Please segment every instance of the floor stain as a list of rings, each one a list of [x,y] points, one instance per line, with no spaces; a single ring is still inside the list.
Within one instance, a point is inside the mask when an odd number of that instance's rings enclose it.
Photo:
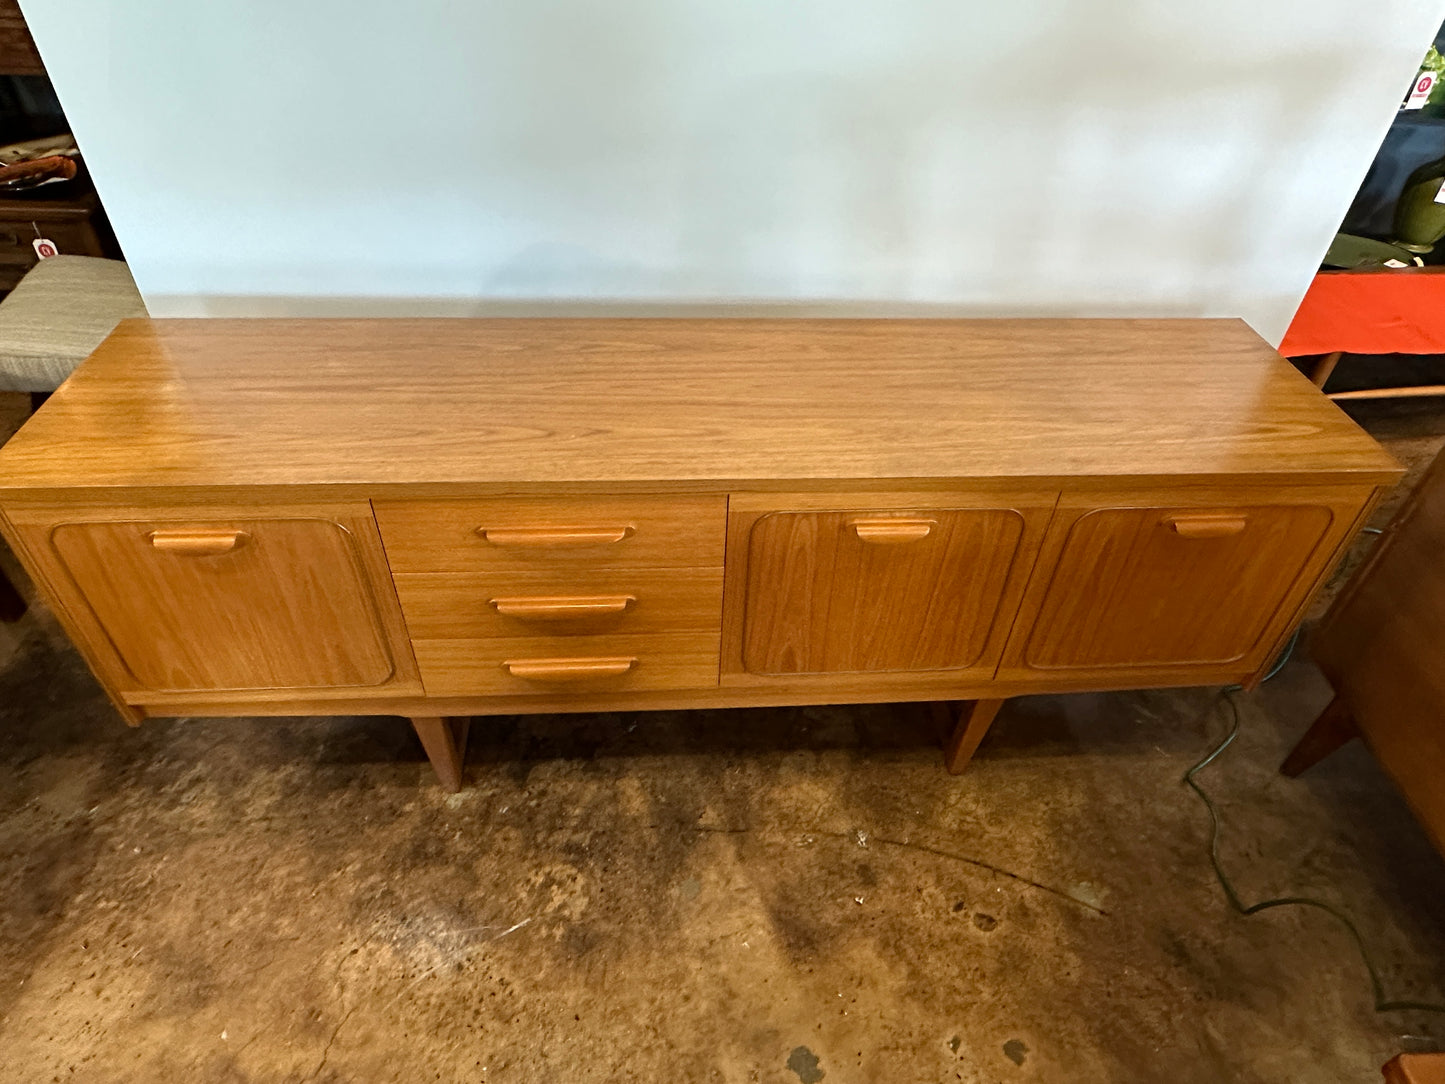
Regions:
[[[787,1066],[798,1078],[801,1084],[816,1084],[824,1078],[826,1073],[820,1066],[818,1057],[806,1046],[798,1046],[792,1050],[787,1061]]]

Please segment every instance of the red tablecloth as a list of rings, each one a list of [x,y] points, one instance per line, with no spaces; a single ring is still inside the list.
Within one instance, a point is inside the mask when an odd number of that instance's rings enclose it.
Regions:
[[[1327,272],[1316,275],[1278,350],[1287,358],[1335,352],[1375,354],[1394,353],[1419,354],[1445,354],[1445,272],[1434,268],[1414,270],[1359,272]]]

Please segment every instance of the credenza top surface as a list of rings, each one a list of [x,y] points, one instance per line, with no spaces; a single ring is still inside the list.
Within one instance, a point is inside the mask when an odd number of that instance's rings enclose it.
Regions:
[[[1241,321],[1184,319],[781,320],[774,319],[127,320],[0,452],[0,490],[310,484],[666,487],[723,488],[749,482],[1150,476],[1326,476],[1385,482],[1401,473],[1394,460]]]

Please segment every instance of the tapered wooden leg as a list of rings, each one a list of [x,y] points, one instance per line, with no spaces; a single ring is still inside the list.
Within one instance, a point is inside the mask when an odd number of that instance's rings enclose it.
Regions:
[[[1006,701],[1002,699],[992,700],[981,700],[938,704],[934,711],[946,713],[945,718],[951,721],[944,744],[944,764],[949,774],[959,774],[965,769],[999,711]]]
[[[1296,777],[1356,737],[1359,733],[1348,707],[1343,698],[1337,695],[1309,728],[1281,765],[1280,772],[1287,777]]]
[[[462,788],[462,767],[470,722],[470,718],[426,717],[412,717],[411,721],[442,787],[449,792],[455,793]]]
[[[1335,351],[1322,357],[1314,363],[1310,376],[1312,382],[1318,387],[1322,389],[1342,357],[1343,351]]]
[[[10,581],[2,569],[0,572],[0,621],[12,622],[18,620],[26,611],[27,605],[24,599]]]

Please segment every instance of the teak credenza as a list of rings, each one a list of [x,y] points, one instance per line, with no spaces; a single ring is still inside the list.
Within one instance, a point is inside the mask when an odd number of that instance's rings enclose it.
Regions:
[[[490,320],[126,320],[0,453],[0,527],[127,721],[182,715],[394,714],[411,718],[445,786],[458,787],[466,716],[506,713],[891,701],[963,702],[945,759],[960,770],[1004,699],[1017,693],[1256,681],[1400,466],[1241,322],[1222,320]]]

